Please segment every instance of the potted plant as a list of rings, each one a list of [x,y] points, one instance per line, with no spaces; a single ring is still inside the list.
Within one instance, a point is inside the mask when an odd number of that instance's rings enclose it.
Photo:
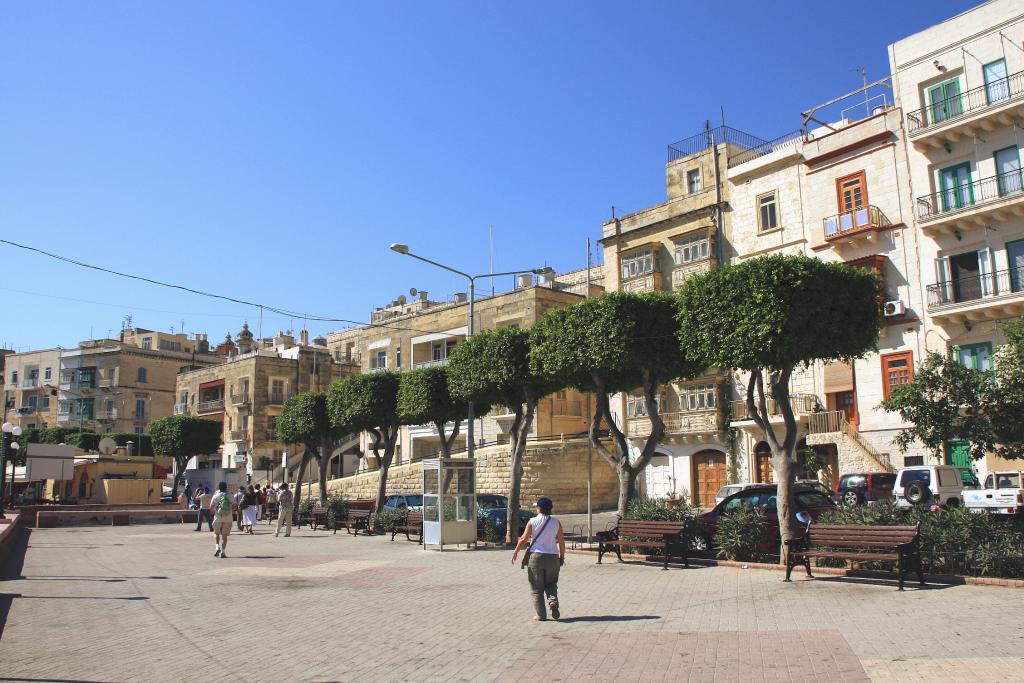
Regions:
[[[681,498],[680,494],[674,489],[669,493],[667,500],[667,506],[671,509],[675,509],[679,506]]]

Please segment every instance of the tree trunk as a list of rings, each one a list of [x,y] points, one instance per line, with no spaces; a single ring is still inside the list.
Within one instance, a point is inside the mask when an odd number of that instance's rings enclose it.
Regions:
[[[619,479],[618,513],[619,517],[624,517],[629,504],[634,498],[636,494],[636,483],[639,470],[628,465],[628,454],[625,461],[620,463],[619,467],[616,468]]]
[[[192,458],[183,456],[174,456],[176,474],[175,475],[172,486],[172,495],[176,501],[177,500],[178,494],[178,489],[188,462]]]
[[[375,503],[375,511],[379,511],[383,510],[384,503],[386,496],[386,489],[388,472],[394,456],[395,446],[398,434],[398,428],[390,429],[382,430],[385,449],[383,457],[380,459],[378,488]]]
[[[510,487],[508,497],[506,527],[506,543],[511,544],[516,542],[520,534],[518,514],[520,509],[521,487],[521,482],[523,471],[523,460],[527,443],[527,437],[532,426],[537,400],[530,398],[527,403],[526,412],[522,413],[521,406],[517,411],[510,432],[511,439],[510,464]]]
[[[329,461],[330,451],[322,446],[317,451],[317,458],[319,469],[318,475],[319,477],[319,496],[322,508],[327,506],[327,472]]]
[[[796,519],[796,509],[793,494],[793,489],[796,477],[797,464],[791,455],[780,452],[776,453],[773,449],[772,463],[777,479],[777,510],[781,542],[780,547],[780,561],[785,564],[788,554],[787,548],[784,541],[800,537],[803,531],[803,527]]]
[[[297,520],[300,507],[302,483],[310,456],[309,449],[306,449],[303,454],[297,478],[295,484],[295,492],[293,506],[293,515]]]

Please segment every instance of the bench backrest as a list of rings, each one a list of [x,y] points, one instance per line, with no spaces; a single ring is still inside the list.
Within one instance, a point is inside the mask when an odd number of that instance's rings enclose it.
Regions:
[[[892,548],[914,542],[919,532],[919,525],[904,526],[830,525],[812,523],[808,529],[810,545],[850,548]]]
[[[678,535],[686,528],[686,522],[635,520],[619,520],[617,529],[619,537],[662,537],[666,535]]]
[[[423,514],[420,512],[409,512],[406,517],[404,524],[408,526],[417,526],[422,525],[423,519]]]
[[[311,511],[311,514],[318,515],[327,513],[327,508],[321,507],[313,507]]]
[[[370,511],[363,509],[350,509],[347,513],[348,517],[353,519],[360,518],[366,518],[370,516]]]

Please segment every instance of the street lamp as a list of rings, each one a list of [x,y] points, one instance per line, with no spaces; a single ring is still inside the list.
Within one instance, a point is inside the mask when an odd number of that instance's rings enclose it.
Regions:
[[[399,254],[411,257],[464,277],[469,281],[469,310],[468,331],[467,338],[473,336],[474,330],[475,281],[479,279],[526,273],[541,275],[546,275],[554,272],[550,267],[474,275],[472,275],[410,252],[408,245],[397,243],[391,243],[390,249]],[[467,413],[468,422],[467,435],[467,457],[473,459],[475,450],[474,437],[474,404],[469,402]]]
[[[4,422],[0,434],[0,519],[5,517],[3,508],[4,498],[4,490],[6,486],[7,457],[8,441],[13,438],[21,435],[22,431],[21,427],[12,424],[8,422]],[[9,447],[16,452],[21,448],[17,442],[12,442]],[[14,477],[14,469],[12,466],[12,486]],[[13,457],[12,462],[17,460]]]

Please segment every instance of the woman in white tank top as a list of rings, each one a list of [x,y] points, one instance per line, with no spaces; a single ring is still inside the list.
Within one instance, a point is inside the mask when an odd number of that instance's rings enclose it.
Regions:
[[[540,497],[536,503],[538,514],[528,522],[512,556],[513,565],[523,547],[527,549],[527,557],[526,566],[536,613],[535,620],[544,621],[548,618],[545,607],[545,593],[547,597],[547,606],[555,620],[560,619],[560,609],[557,593],[557,585],[560,567],[564,563],[565,549],[563,530],[559,521],[551,515],[553,504],[548,497]]]

